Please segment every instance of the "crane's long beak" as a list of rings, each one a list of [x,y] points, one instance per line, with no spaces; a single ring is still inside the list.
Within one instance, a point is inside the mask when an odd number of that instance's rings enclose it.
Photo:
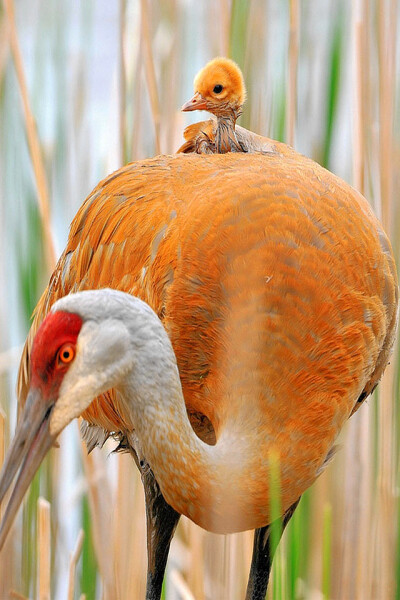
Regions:
[[[181,110],[184,111],[203,110],[207,110],[207,108],[206,99],[198,92],[196,92],[192,98],[182,106]]]
[[[53,405],[43,398],[41,391],[36,388],[31,388],[14,438],[9,449],[0,474],[0,503],[4,497],[18,471],[18,476],[0,526],[0,549],[1,549],[26,491],[44,457],[55,441],[56,436],[50,434],[49,427],[49,419]]]

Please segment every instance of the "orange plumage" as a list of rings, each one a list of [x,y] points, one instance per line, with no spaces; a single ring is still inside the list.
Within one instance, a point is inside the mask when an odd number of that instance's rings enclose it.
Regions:
[[[193,145],[184,144],[177,152],[218,153],[247,151],[245,146],[241,144],[236,135],[235,130],[236,121],[241,114],[246,95],[246,91],[242,73],[237,64],[232,60],[222,57],[218,57],[209,62],[196,76],[194,82],[194,96],[182,106],[182,111],[206,110],[216,116],[216,122],[210,121],[211,130],[208,134],[205,130],[200,130],[194,139]]]
[[[247,478],[236,485],[254,499],[252,527],[268,523],[269,478],[261,478],[271,448],[280,454],[282,474],[282,511],[292,505],[319,474],[345,421],[377,383],[387,363],[395,333],[397,298],[397,280],[390,244],[365,199],[346,183],[283,144],[263,139],[271,154],[239,154],[159,157],[128,165],[102,181],[82,205],[72,224],[68,244],[37,307],[21,365],[20,396],[22,401],[29,383],[29,352],[35,331],[55,300],[73,291],[111,286],[144,299],[158,313],[172,342],[179,369],[186,406],[198,435],[212,444],[227,427],[254,448]],[[109,431],[128,430],[135,426],[112,390],[92,403],[82,416]],[[167,498],[173,507],[200,522],[205,506],[182,507],[179,490],[169,489]]]

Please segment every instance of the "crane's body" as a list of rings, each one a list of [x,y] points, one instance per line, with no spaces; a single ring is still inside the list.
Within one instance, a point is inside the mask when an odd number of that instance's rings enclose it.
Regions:
[[[389,241],[365,199],[357,191],[309,159],[301,156],[283,144],[264,139],[270,154],[182,155],[159,157],[127,165],[101,182],[83,203],[72,224],[67,246],[39,303],[21,363],[19,390],[22,404],[32,384],[30,360],[33,339],[47,313],[58,299],[75,292],[110,287],[128,293],[150,306],[166,333],[167,360],[158,342],[144,353],[143,370],[152,374],[142,378],[125,367],[121,376],[91,391],[96,397],[68,409],[68,394],[74,390],[71,373],[78,377],[74,362],[61,387],[63,402],[47,416],[52,436],[79,412],[99,440],[116,432],[130,440],[136,436],[168,504],[208,530],[226,532],[262,527],[270,522],[271,457],[279,457],[282,513],[290,510],[323,469],[343,424],[376,385],[387,363],[394,340],[397,309],[397,278]],[[80,313],[79,295],[61,301],[59,310]],[[77,365],[85,347],[77,337]],[[89,373],[96,381],[96,369],[92,360]],[[12,475],[3,476],[5,489]]]
[[[55,300],[74,291],[112,286],[146,301],[161,319],[173,345],[181,380],[188,414],[205,416],[218,443],[226,446],[224,468],[234,470],[228,482],[203,495],[207,517],[199,497],[194,505],[182,496],[183,485],[176,485],[166,460],[160,473],[149,459],[166,498],[172,506],[206,528],[221,531],[255,528],[268,523],[269,451],[281,453],[282,507],[285,511],[317,478],[345,420],[350,416],[363,392],[371,390],[380,377],[392,344],[395,319],[394,268],[386,238],[365,200],[354,190],[308,159],[240,155],[235,159],[231,156],[157,158],[125,167],[100,184],[82,206],[72,224],[69,241],[38,309],[32,333]],[[101,396],[82,413],[85,420],[110,432],[135,430],[135,420],[116,393]],[[183,478],[204,488],[213,473],[198,475],[188,460],[188,472],[179,464]],[[228,518],[235,493],[242,504],[234,507],[236,517]],[[176,454],[178,458],[181,432],[176,429]],[[149,446],[157,451],[156,439]],[[213,517],[215,511],[221,511],[220,518]]]

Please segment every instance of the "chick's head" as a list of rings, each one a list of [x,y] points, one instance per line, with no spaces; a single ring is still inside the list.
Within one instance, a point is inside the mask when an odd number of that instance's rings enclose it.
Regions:
[[[230,59],[218,57],[212,60],[204,66],[196,76],[194,82],[194,89],[195,93],[192,99],[187,102],[181,109],[185,111],[194,110],[206,110],[218,116],[222,116],[233,112],[237,117],[246,98],[246,91],[242,73],[240,69],[236,63]]]

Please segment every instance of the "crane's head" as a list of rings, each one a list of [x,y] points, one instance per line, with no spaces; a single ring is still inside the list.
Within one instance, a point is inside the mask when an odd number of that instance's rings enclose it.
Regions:
[[[0,475],[0,503],[18,471],[18,476],[0,530],[0,549],[26,490],[42,460],[64,427],[85,410],[96,396],[116,386],[133,369],[132,365],[143,350],[150,330],[156,329],[158,337],[164,333],[161,323],[147,304],[127,294],[113,290],[97,290],[72,294],[56,302],[38,330],[34,340],[30,359],[31,377],[27,400]]]
[[[246,91],[242,73],[237,64],[231,60],[223,57],[219,57],[210,61],[196,76],[194,82],[194,88],[195,94],[190,100],[183,105],[182,111],[206,110],[217,116],[228,116],[233,113],[238,118],[246,98]]]

